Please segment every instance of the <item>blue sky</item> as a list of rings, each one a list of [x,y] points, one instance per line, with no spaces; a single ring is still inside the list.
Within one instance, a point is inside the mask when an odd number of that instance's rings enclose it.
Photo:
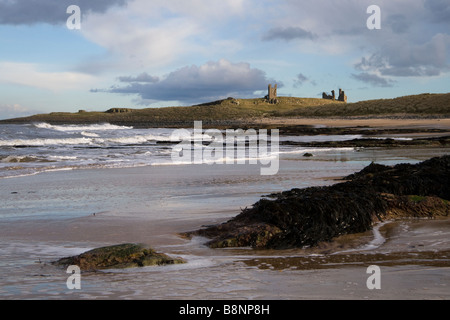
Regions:
[[[279,83],[279,95],[306,97],[319,97],[323,91],[344,89],[351,102],[370,99],[389,98],[426,92],[435,93],[449,92],[450,74],[450,2],[446,0],[344,0],[340,1],[324,0],[306,1],[290,0],[111,0],[0,0],[0,119],[56,111],[75,112],[79,110],[103,111],[113,107],[130,107],[135,108],[189,105],[228,97],[247,98],[265,96],[268,83]],[[78,5],[81,11],[81,30],[70,30],[65,24],[70,15],[66,11],[68,5]],[[381,11],[381,30],[369,30],[366,23],[371,14],[367,13],[369,5],[377,5]]]

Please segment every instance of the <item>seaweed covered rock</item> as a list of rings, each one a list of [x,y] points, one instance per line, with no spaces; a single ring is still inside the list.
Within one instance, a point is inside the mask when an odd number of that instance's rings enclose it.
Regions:
[[[150,266],[185,263],[184,259],[175,259],[163,254],[139,244],[119,244],[121,245],[116,245],[99,248],[91,250],[76,256],[63,258],[53,263],[55,265],[62,266],[77,265],[82,271],[91,271],[105,269],[143,267]]]
[[[400,217],[426,217],[449,216],[450,209],[450,155],[428,160],[418,164],[400,164],[393,167],[373,164],[359,172],[347,177],[348,181],[325,187],[313,187],[302,189],[294,189],[271,195],[271,199],[261,199],[250,208],[245,209],[233,219],[223,224],[183,234],[189,237],[196,235],[212,239],[207,243],[211,247],[236,247],[249,246],[255,248],[285,248],[313,246],[341,235],[363,232],[371,229],[374,221]]]

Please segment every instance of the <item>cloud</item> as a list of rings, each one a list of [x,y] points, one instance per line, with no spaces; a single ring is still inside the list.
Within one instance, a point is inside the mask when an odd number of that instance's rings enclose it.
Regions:
[[[375,74],[372,74],[364,72],[365,73],[356,74],[352,74],[351,76],[356,79],[363,82],[370,84],[373,86],[378,87],[392,87],[395,82],[395,81],[381,77]]]
[[[78,70],[85,72],[90,70],[94,73],[108,72],[114,69],[121,72],[139,70],[146,68],[162,68],[177,60],[178,58],[190,53],[201,51],[193,39],[202,35],[204,30],[195,19],[191,19],[182,15],[171,14],[156,5],[152,7],[153,2],[134,1],[130,6],[122,10],[112,10],[106,14],[91,14],[82,21],[81,34],[89,41],[107,50],[107,54],[92,58],[78,66]]]
[[[38,65],[29,63],[4,62],[0,62],[0,83],[12,84],[26,86],[53,91],[54,92],[79,88],[80,85],[87,85],[95,80],[93,77],[85,74],[73,72],[47,72],[41,71],[41,69]]]
[[[316,82],[307,77],[301,73],[299,73],[294,81],[294,87],[297,88],[308,82],[315,86],[316,84]]]
[[[92,92],[104,91],[112,93],[131,94],[135,94],[139,95],[143,102],[151,103],[157,101],[178,101],[184,103],[198,103],[221,99],[231,96],[240,97],[254,97],[254,91],[265,90],[268,84],[276,82],[272,79],[268,79],[264,71],[252,67],[247,63],[233,63],[227,60],[223,59],[216,62],[209,62],[200,66],[193,65],[184,67],[170,73],[162,79],[147,75],[143,78],[150,78],[156,81],[151,82],[143,82],[139,81],[139,76],[135,78],[131,77],[120,77],[129,81],[134,79],[138,81],[130,81],[129,85],[125,86],[114,86],[106,90],[93,89]],[[283,87],[282,83],[278,82],[278,86]]]
[[[447,0],[425,0],[424,7],[424,8],[428,10],[432,19],[433,22],[443,22],[449,24],[450,22],[450,2]]]
[[[286,28],[279,27],[270,29],[263,37],[263,40],[267,41],[278,40],[282,40],[289,41],[297,39],[306,39],[313,40],[317,38],[317,36],[311,32],[299,27],[284,27]]]
[[[150,83],[154,83],[159,81],[159,77],[156,77],[152,76],[145,72],[142,73],[135,77],[129,76],[124,76],[118,77],[118,80],[121,82],[139,82]]]
[[[420,77],[437,76],[444,72],[448,72],[450,68],[448,53],[450,49],[450,35],[444,34],[436,34],[430,41],[420,44],[413,44],[404,40],[398,39],[385,44],[382,49],[367,58],[363,57],[359,63],[355,64],[356,70],[369,71],[375,71],[384,76],[411,77]]]
[[[77,5],[80,7],[82,14],[89,12],[103,13],[113,6],[124,6],[128,0],[97,0],[95,1],[87,0],[15,0],[11,1],[7,0],[0,1],[0,24],[20,25],[21,24],[30,25],[40,23],[57,24],[66,22],[69,16],[66,11],[69,5]]]
[[[402,34],[407,32],[409,29],[411,23],[405,15],[401,14],[395,14],[387,17],[386,21],[386,25],[388,25],[394,33],[398,34]]]
[[[35,114],[38,112],[29,109],[19,104],[0,104],[0,119],[7,119],[21,117],[29,116],[30,115]]]

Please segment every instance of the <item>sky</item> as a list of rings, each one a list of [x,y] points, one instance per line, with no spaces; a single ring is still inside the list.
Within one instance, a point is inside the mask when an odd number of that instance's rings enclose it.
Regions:
[[[172,106],[187,106],[229,97],[242,98],[265,97],[268,84],[278,84],[278,95],[285,96],[320,98],[323,92],[343,89],[351,102],[416,94],[449,92],[450,76],[450,0],[317,0],[311,1],[289,0],[26,0],[0,0],[0,119],[52,112],[103,111],[113,107],[142,108]],[[76,5],[79,13],[67,8]],[[373,5],[380,9],[374,12]]]

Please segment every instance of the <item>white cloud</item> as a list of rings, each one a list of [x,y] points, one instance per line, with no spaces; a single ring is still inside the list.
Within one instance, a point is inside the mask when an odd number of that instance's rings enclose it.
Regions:
[[[108,50],[113,64],[104,64],[105,69],[114,65],[115,70],[130,71],[144,68],[162,69],[172,63],[180,63],[185,56],[199,54],[207,57],[212,52],[221,52],[231,42],[238,48],[240,44],[236,40],[236,34],[229,40],[223,33],[219,35],[216,31],[231,20],[244,14],[245,0],[227,0],[215,1],[193,0],[189,1],[175,0],[168,1],[158,0],[150,1],[136,0],[129,2],[126,7],[110,9],[107,14],[93,13],[86,16],[82,23],[81,33],[90,41]],[[99,64],[101,64],[105,57],[98,57]],[[89,71],[85,68],[81,67],[85,71]]]
[[[449,57],[447,53],[450,49],[450,35],[442,34],[437,34],[427,42],[419,44],[413,44],[404,39],[396,39],[396,41],[388,41],[380,50],[368,57],[363,57],[360,62],[355,65],[358,70],[369,71],[378,71],[381,75],[406,77],[411,76],[436,76],[449,71],[450,67]]]
[[[21,85],[58,92],[66,90],[77,89],[81,86],[89,87],[95,80],[93,76],[74,72],[57,72],[41,71],[37,64],[28,63],[6,62],[0,62],[0,83]]]
[[[250,1],[242,0],[213,0],[209,1],[199,0],[169,0],[154,0],[150,1],[146,0],[134,0],[129,3],[127,9],[134,15],[139,15],[143,13],[148,16],[155,18],[161,18],[162,15],[167,16],[167,12],[172,16],[179,16],[188,17],[197,21],[218,21],[228,19],[234,15],[241,15],[246,13],[246,10]]]
[[[119,69],[136,69],[151,66],[159,66],[167,64],[188,50],[192,50],[191,44],[188,43],[186,39],[195,35],[199,30],[195,23],[183,18],[175,18],[155,23],[149,18],[144,15],[138,16],[134,16],[126,12],[116,10],[106,15],[92,14],[83,22],[81,31],[88,40],[107,49],[115,63],[115,68]],[[105,57],[99,57],[100,60]]]
[[[6,119],[20,117],[27,116],[36,113],[36,112],[25,107],[19,104],[0,104],[0,119]]]

